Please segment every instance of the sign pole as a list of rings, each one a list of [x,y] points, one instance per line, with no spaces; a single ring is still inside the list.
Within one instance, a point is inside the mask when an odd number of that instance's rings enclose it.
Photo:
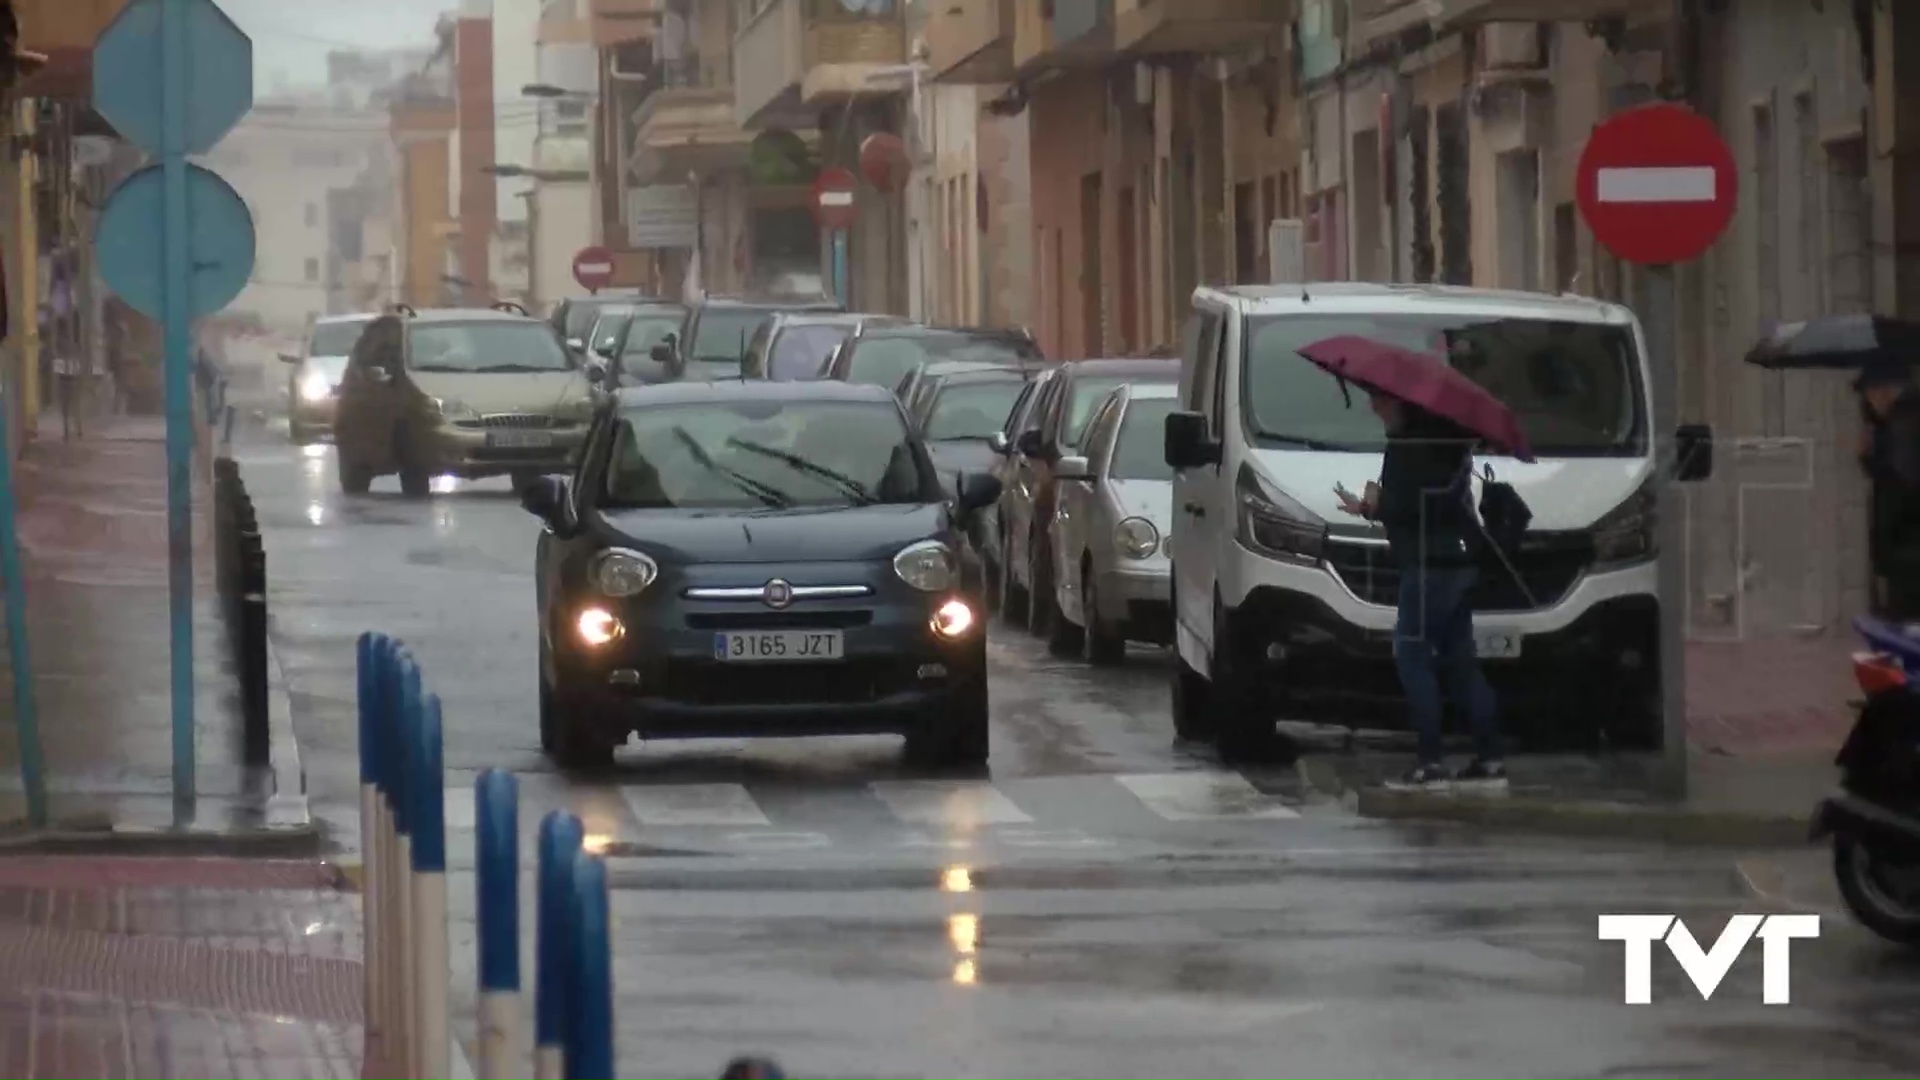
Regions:
[[[164,298],[166,449],[167,466],[169,598],[171,633],[172,779],[176,824],[192,821],[196,794],[192,539],[191,533],[192,379],[188,292],[191,276],[185,145],[186,141],[187,7],[185,0],[162,0],[161,26],[162,115]]]
[[[832,288],[835,296],[844,304],[850,303],[848,292],[848,231],[843,228],[835,228],[831,234],[831,260]]]
[[[1660,680],[1662,727],[1661,785],[1674,797],[1683,797],[1686,791],[1688,741],[1685,684],[1685,630],[1688,603],[1684,516],[1688,506],[1676,484],[1668,480],[1656,484],[1656,572],[1659,620],[1658,665]],[[1641,302],[1643,331],[1647,334],[1653,396],[1651,422],[1656,439],[1654,459],[1658,468],[1669,469],[1678,461],[1674,454],[1657,452],[1678,428],[1677,288],[1674,268],[1670,263],[1645,266]]]

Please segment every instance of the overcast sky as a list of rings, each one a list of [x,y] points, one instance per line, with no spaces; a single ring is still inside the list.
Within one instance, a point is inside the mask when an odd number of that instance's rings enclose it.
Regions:
[[[455,7],[455,0],[327,0],[323,3],[302,4],[288,0],[219,0],[221,6],[253,40],[255,52],[256,94],[272,93],[278,86],[324,82],[326,53],[338,49],[425,48],[433,43],[432,29],[441,13]]]

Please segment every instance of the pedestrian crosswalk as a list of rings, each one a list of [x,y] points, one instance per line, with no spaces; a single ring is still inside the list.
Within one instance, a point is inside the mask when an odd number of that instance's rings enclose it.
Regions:
[[[519,818],[523,834],[531,837],[541,816],[558,809],[579,815],[593,843],[616,851],[626,849],[755,852],[804,852],[824,849],[933,851],[996,845],[1015,848],[1093,849],[1210,826],[1272,826],[1301,818],[1305,800],[1291,781],[1255,783],[1237,772],[1198,769],[1161,773],[1064,775],[1002,779],[880,779],[857,782],[764,781],[671,783],[614,778],[590,783],[549,773],[521,774]],[[450,773],[444,820],[449,833],[471,833],[476,823],[472,773]],[[471,844],[449,837],[449,850],[463,850]]]

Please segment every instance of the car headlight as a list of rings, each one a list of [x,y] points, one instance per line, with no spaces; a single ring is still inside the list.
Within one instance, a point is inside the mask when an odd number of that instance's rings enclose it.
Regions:
[[[1160,547],[1160,534],[1151,521],[1140,517],[1130,517],[1119,522],[1115,528],[1114,541],[1119,551],[1128,558],[1137,560],[1151,558]]]
[[[317,371],[306,373],[299,385],[299,392],[302,399],[309,402],[316,402],[324,400],[331,396],[335,383],[325,373]]]
[[[926,592],[939,592],[952,588],[957,580],[955,556],[947,544],[936,540],[928,540],[910,545],[899,552],[893,559],[893,568],[900,579],[915,589]]]
[[[1595,563],[1602,566],[1644,562],[1656,555],[1657,492],[1650,482],[1599,520],[1591,530]]]
[[[1327,524],[1294,500],[1277,491],[1269,490],[1248,466],[1243,465],[1238,475],[1236,487],[1237,531],[1239,542],[1250,550],[1271,558],[1307,565],[1316,565],[1322,557],[1327,530]]]
[[[611,549],[595,556],[589,567],[589,579],[595,588],[608,597],[621,598],[634,596],[643,591],[658,578],[658,567],[654,560],[644,554],[626,549]]]
[[[435,399],[436,405],[444,418],[455,421],[480,419],[478,412],[466,403],[451,399]]]

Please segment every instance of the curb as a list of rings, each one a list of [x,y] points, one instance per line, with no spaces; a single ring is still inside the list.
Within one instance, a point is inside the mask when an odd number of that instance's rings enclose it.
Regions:
[[[1379,787],[1349,788],[1326,759],[1302,758],[1298,765],[1303,779],[1313,787],[1336,797],[1362,817],[1386,820],[1449,822],[1497,829],[1683,845],[1753,848],[1804,848],[1811,828],[1811,814],[1761,814],[1691,808],[1680,804],[1634,803],[1589,799],[1564,799],[1521,794],[1399,792]]]
[[[307,781],[294,724],[291,693],[272,630],[272,617],[269,613],[266,639],[268,665],[269,737],[270,766],[274,780],[274,793],[267,806],[268,825],[289,828],[314,826],[307,789]]]

